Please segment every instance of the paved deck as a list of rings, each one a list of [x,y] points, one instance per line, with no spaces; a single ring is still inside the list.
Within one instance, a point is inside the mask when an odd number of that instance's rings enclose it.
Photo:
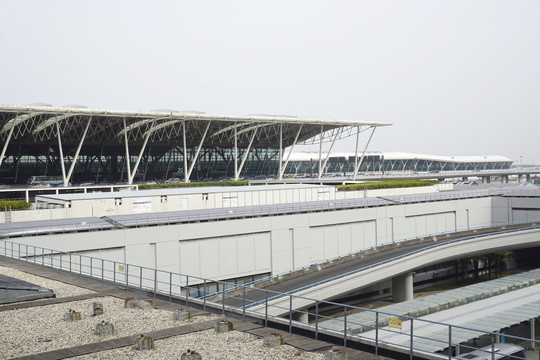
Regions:
[[[76,296],[31,301],[14,304],[0,305],[0,312],[4,311],[34,307],[109,296],[125,299],[129,297],[144,298],[136,293],[117,288],[110,285],[76,275],[44,268],[38,265],[16,261],[0,256],[0,266],[5,266],[38,276],[66,283],[93,291],[95,292]],[[104,351],[133,345],[139,333],[134,335],[105,341],[92,343],[14,358],[18,360],[51,360],[62,359]],[[330,343],[295,334],[291,334],[271,328],[266,328],[258,323],[233,319],[229,319],[233,324],[234,330],[245,332],[260,337],[272,332],[279,332],[283,337],[286,344],[307,352],[323,352],[334,346]],[[144,333],[156,340],[158,340],[214,328],[215,320],[202,322]],[[348,349],[349,360],[390,360],[388,358],[353,349]],[[173,310],[184,307],[176,303],[171,303],[158,299],[154,299],[154,305],[156,309]],[[192,316],[210,314],[199,309],[189,308]]]

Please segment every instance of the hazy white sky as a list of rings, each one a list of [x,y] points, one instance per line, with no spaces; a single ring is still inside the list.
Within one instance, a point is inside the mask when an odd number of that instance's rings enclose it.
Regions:
[[[524,163],[540,161],[540,3],[536,0],[368,1],[284,1],[199,1],[0,0],[0,104],[50,103],[54,105],[81,104],[94,108],[141,110],[161,109],[192,110],[230,114],[267,113],[310,117],[392,122],[393,126],[378,129],[369,150],[411,152],[448,155],[489,154],[507,156],[519,162],[521,155]],[[355,139],[348,139],[337,145],[336,151],[352,150]]]

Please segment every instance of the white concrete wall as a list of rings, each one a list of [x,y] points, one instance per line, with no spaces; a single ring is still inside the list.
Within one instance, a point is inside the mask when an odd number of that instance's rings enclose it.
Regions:
[[[62,208],[31,210],[13,212],[12,222],[57,219],[63,218],[94,217],[171,211],[192,210],[244,206],[281,204],[355,198],[392,196],[416,194],[420,195],[437,192],[452,184],[440,184],[432,186],[411,188],[385,189],[362,191],[354,191],[338,192],[335,187],[317,188],[311,187],[292,189],[279,189],[279,185],[274,189],[257,190],[257,186],[253,186],[251,191],[232,191],[220,193],[202,193],[188,194],[161,196],[154,196],[131,198],[122,198],[123,194],[119,192],[118,197],[109,199],[97,199],[72,201],[69,208]],[[0,212],[0,223],[6,222],[4,214]]]
[[[117,197],[113,198],[81,200],[73,200],[65,210],[65,217],[71,218],[84,217],[95,217],[141,213],[148,213],[172,211],[191,210],[259,205],[285,204],[292,203],[331,200],[336,198],[336,187],[329,186],[324,188],[308,186],[304,188],[281,188],[277,186],[273,189],[258,189],[257,186],[252,186],[249,191],[236,191],[232,186],[229,191],[214,193],[205,193],[202,187],[200,193],[171,195],[158,195],[143,197],[125,197],[120,191]],[[47,213],[52,209],[41,209],[40,211],[26,216],[41,220],[55,218],[54,215]],[[13,219],[12,221],[26,221]],[[1,217],[2,222],[6,221]],[[32,210],[25,211],[30,213]]]
[[[453,184],[435,184],[437,185],[419,187],[405,188],[379,189],[370,190],[362,191],[364,190],[356,191],[337,191],[335,197],[337,200],[344,199],[349,199],[369,197],[400,196],[398,195],[425,194],[432,193],[442,191],[447,191],[453,189]]]
[[[53,209],[47,209],[27,210],[11,211],[11,221],[14,222],[35,221],[40,220],[44,220],[63,219],[67,217],[67,209],[63,208],[57,208]],[[5,213],[1,212],[0,215],[0,223],[5,222]]]
[[[536,220],[540,220],[540,200],[533,198],[501,198],[493,198],[493,221],[497,223],[514,222]]]
[[[120,261],[208,278],[223,279],[266,273],[279,273],[395,240],[450,230],[491,224],[491,198],[470,199],[346,210],[222,221],[80,233],[39,236],[15,239],[15,241],[59,250],[76,252],[116,261]]]

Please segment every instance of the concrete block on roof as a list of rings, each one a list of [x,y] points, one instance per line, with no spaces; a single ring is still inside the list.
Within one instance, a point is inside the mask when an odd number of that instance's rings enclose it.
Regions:
[[[268,348],[272,348],[277,347],[284,344],[283,337],[281,334],[277,333],[268,333],[270,334],[266,334],[263,338],[263,346]]]
[[[146,310],[150,310],[154,308],[153,301],[148,299],[142,299],[126,298],[124,302],[124,307],[126,308],[130,308]]]
[[[349,359],[347,351],[345,348],[332,348],[332,349],[325,353],[325,360],[347,360]]]
[[[202,360],[202,356],[197,352],[193,350],[188,349],[187,352],[186,352],[182,354],[180,359],[183,360]]]

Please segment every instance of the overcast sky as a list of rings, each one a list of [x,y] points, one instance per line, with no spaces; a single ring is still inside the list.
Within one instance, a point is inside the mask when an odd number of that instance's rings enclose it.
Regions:
[[[0,104],[48,103],[53,105],[82,104],[92,108],[139,110],[166,109],[204,111],[208,113],[241,114],[255,113],[284,114],[308,117],[390,122],[395,125],[377,130],[369,150],[449,155],[505,155],[519,163],[540,162],[540,1],[453,0],[449,1],[358,1],[275,1],[150,1],[0,0]],[[353,151],[354,139],[347,139],[336,145],[336,151]]]

